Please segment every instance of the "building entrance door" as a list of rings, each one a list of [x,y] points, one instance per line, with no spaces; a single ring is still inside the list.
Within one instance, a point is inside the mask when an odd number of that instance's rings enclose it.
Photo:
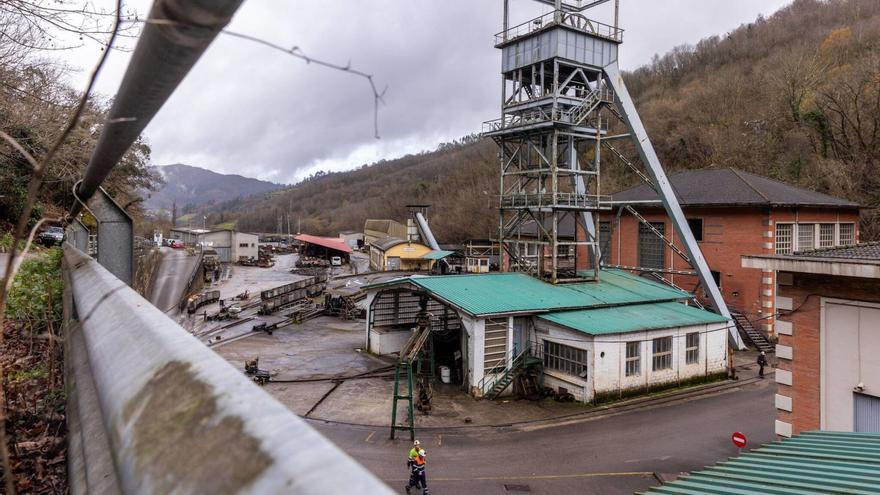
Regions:
[[[526,318],[513,318],[513,357],[518,356],[525,348],[527,342],[526,329]]]

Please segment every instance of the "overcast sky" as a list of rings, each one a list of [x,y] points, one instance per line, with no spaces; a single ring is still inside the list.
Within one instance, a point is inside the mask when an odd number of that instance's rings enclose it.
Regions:
[[[297,46],[310,56],[344,65],[350,60],[353,67],[374,74],[379,89],[388,87],[379,117],[381,140],[374,139],[371,90],[364,79],[305,63],[259,45],[222,35],[213,44],[145,131],[155,164],[185,163],[224,173],[234,173],[290,184],[318,170],[342,170],[435,147],[438,143],[479,131],[481,122],[500,116],[500,51],[493,47],[493,34],[501,29],[501,0],[246,0],[228,29],[249,34],[286,46]],[[712,34],[723,34],[761,15],[768,16],[791,0],[621,0],[620,26],[626,30],[619,60],[623,69],[633,69],[679,44],[694,43]],[[113,96],[131,54],[114,51],[98,82],[98,92]],[[511,0],[513,25],[551,9],[530,0]],[[88,70],[100,54],[96,46],[88,45],[63,55],[68,64]],[[587,12],[590,18],[611,22],[611,5]],[[151,2],[138,0],[126,3],[145,15]],[[86,70],[72,75],[70,81],[81,88]],[[111,1],[99,0],[93,3],[111,5]]]

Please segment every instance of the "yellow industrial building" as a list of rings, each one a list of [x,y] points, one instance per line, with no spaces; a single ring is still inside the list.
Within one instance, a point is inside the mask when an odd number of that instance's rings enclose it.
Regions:
[[[407,271],[430,271],[438,259],[442,258],[443,251],[434,251],[429,247],[417,242],[411,242],[395,237],[386,237],[373,241],[370,245],[370,265],[372,270],[377,271],[402,270]]]

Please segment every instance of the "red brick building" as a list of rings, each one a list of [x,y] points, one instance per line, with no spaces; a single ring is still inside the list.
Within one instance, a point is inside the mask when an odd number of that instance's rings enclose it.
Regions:
[[[734,169],[707,169],[680,173],[669,178],[694,234],[728,305],[744,314],[766,333],[775,334],[772,315],[776,309],[775,278],[772,270],[758,271],[741,267],[741,256],[753,254],[782,254],[808,249],[851,245],[858,242],[859,204],[789,185],[775,180]],[[690,266],[636,217],[624,209],[618,219],[617,210],[598,219],[604,265],[649,267],[664,272],[667,279],[685,290],[693,291],[698,284],[695,276],[677,274],[673,271],[691,271]],[[613,194],[613,201],[627,201],[645,219],[681,249],[676,233],[655,192],[646,185]],[[584,251],[578,255],[579,261],[587,258]],[[697,289],[697,296],[704,297],[703,291]]]
[[[880,433],[880,242],[845,248],[835,248],[784,255],[766,255],[744,256],[742,265],[757,272],[771,271],[777,274],[779,316],[776,323],[779,340],[777,348],[778,367],[775,374],[778,387],[775,401],[777,409],[776,433],[787,437],[808,430],[859,431]]]

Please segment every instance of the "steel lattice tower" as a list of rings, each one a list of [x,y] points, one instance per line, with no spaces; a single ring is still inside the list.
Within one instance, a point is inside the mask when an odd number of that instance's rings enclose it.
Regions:
[[[502,117],[483,124],[483,135],[493,138],[499,146],[501,167],[500,236],[502,250],[509,258],[509,270],[525,272],[552,283],[600,279],[601,255],[595,220],[600,213],[623,207],[638,216],[631,205],[618,204],[601,190],[600,175],[603,155],[629,168],[658,193],[684,248],[684,253],[664,238],[674,251],[691,264],[716,311],[726,317],[730,314],[697,244],[620,75],[618,57],[623,31],[617,27],[617,5],[614,26],[588,19],[582,12],[611,0],[535,0],[554,7],[554,11],[516,26],[509,26],[509,0],[504,0],[504,29],[495,36],[495,46],[502,51]],[[632,140],[642,163],[641,168],[619,151],[615,144],[623,140]],[[730,332],[731,341],[739,348],[742,344],[735,328]],[[590,270],[578,270],[585,262],[577,257],[588,257]],[[627,130],[613,135],[614,128]]]

